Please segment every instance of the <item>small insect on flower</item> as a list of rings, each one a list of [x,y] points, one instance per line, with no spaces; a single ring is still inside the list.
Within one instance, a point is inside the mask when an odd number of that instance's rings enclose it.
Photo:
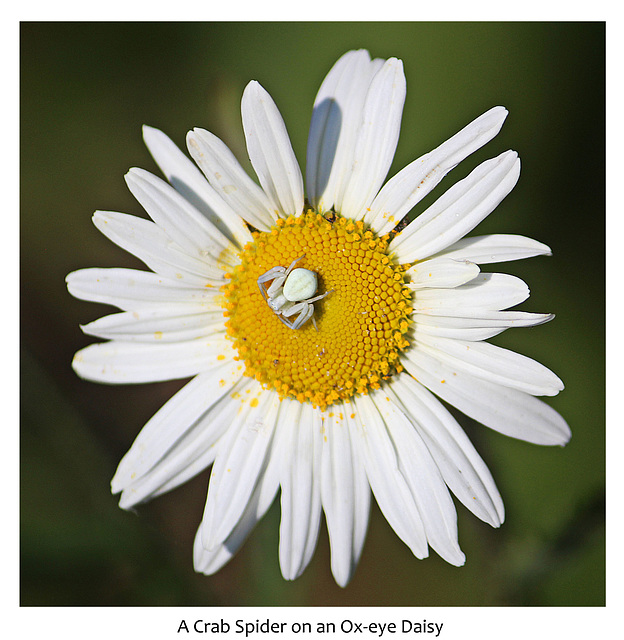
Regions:
[[[297,263],[304,258],[305,254],[292,262],[288,268],[277,266],[270,269],[257,279],[258,286],[264,298],[269,306],[283,323],[291,329],[300,329],[310,318],[314,326],[318,331],[313,315],[314,311],[313,303],[327,296],[332,291],[328,291],[321,295],[312,297],[317,292],[318,282],[316,273],[310,270],[302,268],[294,268]],[[267,289],[266,283],[273,281]],[[290,318],[296,315],[294,319]]]

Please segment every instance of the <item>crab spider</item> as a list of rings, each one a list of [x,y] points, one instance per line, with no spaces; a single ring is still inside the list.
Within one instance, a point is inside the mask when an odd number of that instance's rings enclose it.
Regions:
[[[269,306],[283,323],[291,329],[300,329],[310,318],[316,330],[317,328],[313,315],[314,311],[313,303],[327,296],[331,291],[318,296],[312,297],[316,292],[318,284],[316,273],[304,268],[295,268],[296,264],[305,257],[305,254],[292,262],[288,268],[277,266],[270,269],[257,279],[258,286],[264,298]],[[265,284],[273,280],[268,288]]]

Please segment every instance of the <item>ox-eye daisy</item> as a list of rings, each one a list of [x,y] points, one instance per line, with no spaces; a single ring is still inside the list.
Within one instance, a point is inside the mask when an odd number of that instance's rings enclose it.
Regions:
[[[397,145],[406,87],[402,64],[398,59],[371,59],[366,51],[351,51],[339,59],[324,80],[314,104],[307,150],[306,189],[284,123],[272,98],[256,81],[247,86],[242,97],[242,120],[250,159],[261,186],[251,179],[221,140],[202,128],[188,132],[188,150],[202,172],[160,131],[145,126],[144,140],[170,184],[138,168],[126,174],[128,187],[154,221],[98,210],[94,225],[112,241],[141,259],[151,270],[85,268],[67,276],[69,291],[77,298],[114,305],[122,310],[82,327],[86,333],[107,340],[77,352],[73,365],[79,376],[104,383],[139,383],[193,377],[143,428],[112,479],[112,492],[121,493],[120,506],[127,509],[172,489],[212,465],[206,506],[194,545],[194,569],[209,575],[229,561],[280,491],[281,511],[279,561],[285,579],[298,577],[312,558],[323,511],[330,536],[332,573],[340,586],[348,584],[365,543],[371,493],[393,529],[419,559],[428,556],[429,546],[450,563],[461,566],[465,559],[458,543],[456,513],[449,490],[478,517],[496,528],[504,519],[503,503],[488,469],[455,419],[435,395],[493,430],[540,445],[564,445],[570,435],[566,422],[536,395],[556,395],[564,386],[556,375],[533,360],[484,341],[510,327],[539,325],[553,316],[508,310],[529,297],[527,285],[514,276],[481,272],[478,266],[550,253],[546,245],[518,235],[465,236],[503,200],[519,179],[520,161],[511,150],[481,164],[396,234],[395,227],[454,166],[497,135],[508,112],[500,106],[489,110],[431,152],[412,162],[383,185]]]

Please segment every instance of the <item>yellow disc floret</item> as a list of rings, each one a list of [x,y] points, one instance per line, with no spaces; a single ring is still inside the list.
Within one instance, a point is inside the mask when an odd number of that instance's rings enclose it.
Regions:
[[[254,377],[266,387],[275,389],[280,396],[310,402],[323,408],[337,401],[379,386],[380,381],[400,370],[398,355],[408,344],[406,337],[410,310],[409,291],[405,285],[402,268],[394,263],[387,253],[388,238],[379,238],[360,221],[353,221],[337,216],[330,221],[318,213],[310,211],[301,216],[280,219],[271,231],[254,234],[254,242],[248,244],[241,254],[241,263],[230,275],[230,281],[224,288],[224,303],[228,332],[249,376]],[[308,322],[295,330],[284,324],[262,295],[257,281],[260,276],[278,266],[286,268],[299,258],[297,265],[315,273],[318,280],[316,295],[331,292],[314,304],[313,322]]]

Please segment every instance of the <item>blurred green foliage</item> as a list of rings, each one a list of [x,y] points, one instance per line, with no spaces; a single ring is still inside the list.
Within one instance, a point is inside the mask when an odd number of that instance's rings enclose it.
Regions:
[[[25,23],[21,24],[21,603],[31,605],[603,605],[605,600],[604,493],[605,418],[604,195],[605,24],[600,23]],[[73,353],[90,342],[77,328],[109,310],[70,298],[63,282],[68,271],[89,266],[142,266],[95,231],[89,216],[98,208],[145,215],[126,189],[122,176],[131,165],[157,171],[141,140],[142,123],[162,128],[183,148],[186,131],[197,125],[217,133],[246,162],[239,103],[245,83],[256,78],[274,97],[285,119],[298,158],[303,163],[312,102],[320,82],[338,56],[352,48],[368,48],[375,57],[397,56],[404,61],[408,87],[401,138],[391,173],[436,146],[489,107],[503,103],[511,112],[500,136],[454,171],[416,213],[481,161],[511,147],[519,151],[524,166],[518,187],[476,232],[522,233],[550,244],[555,255],[499,267],[527,280],[533,295],[522,309],[558,314],[551,324],[504,334],[495,341],[540,360],[560,374],[567,389],[551,402],[570,422],[574,438],[565,449],[542,448],[511,440],[462,418],[463,424],[493,472],[506,504],[507,522],[494,531],[458,506],[460,541],[468,559],[464,568],[451,567],[435,556],[421,562],[412,557],[374,506],[361,565],[348,589],[339,589],[330,578],[328,536],[323,528],[315,557],[303,577],[291,584],[281,580],[277,558],[279,505],[275,505],[234,560],[213,578],[192,573],[192,543],[205,501],[207,474],[131,514],[120,511],[107,486],[117,463],[145,421],[180,387],[180,382],[114,388],[80,381],[69,368]]]

